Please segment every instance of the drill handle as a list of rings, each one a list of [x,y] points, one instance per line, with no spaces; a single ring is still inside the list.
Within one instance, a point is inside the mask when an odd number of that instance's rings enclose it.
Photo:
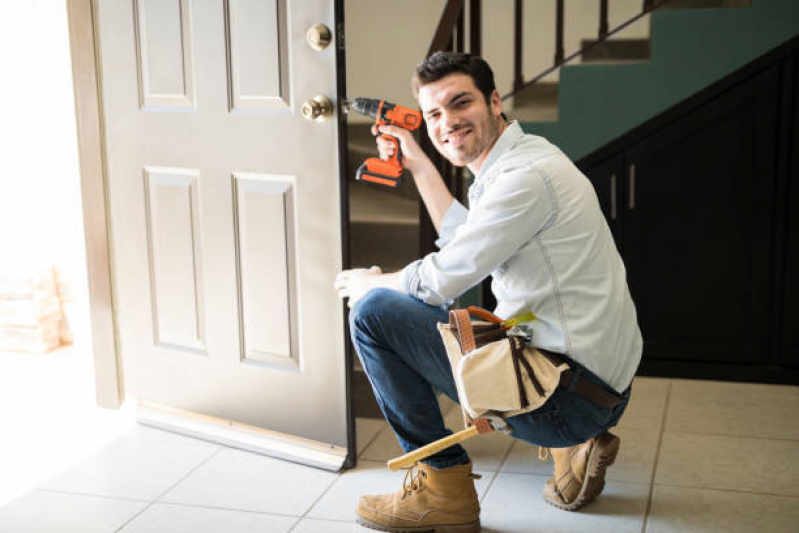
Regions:
[[[401,170],[402,166],[402,160],[400,143],[398,138],[388,134],[383,133],[379,136],[392,144],[394,149],[392,155],[386,161],[393,166],[398,166]]]

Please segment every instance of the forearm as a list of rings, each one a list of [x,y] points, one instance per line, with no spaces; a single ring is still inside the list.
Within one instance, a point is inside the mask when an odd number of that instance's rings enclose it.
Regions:
[[[435,166],[428,160],[421,168],[416,170],[412,173],[418,190],[434,226],[437,233],[440,231],[442,221],[445,215],[452,203],[454,198],[445,185],[443,180]]]

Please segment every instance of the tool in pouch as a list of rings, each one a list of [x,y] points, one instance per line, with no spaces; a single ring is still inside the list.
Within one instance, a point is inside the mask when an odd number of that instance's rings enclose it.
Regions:
[[[350,108],[362,114],[375,118],[375,125],[391,125],[400,127],[410,131],[418,129],[422,122],[422,114],[418,111],[387,102],[383,100],[359,97],[354,99],[349,105]],[[368,158],[359,168],[356,174],[356,180],[391,187],[397,187],[401,182],[401,175],[403,170],[400,146],[397,138],[387,134],[381,134],[382,138],[392,143],[394,148],[392,156],[386,161],[379,158]]]
[[[537,409],[548,399],[560,382],[560,374],[569,367],[564,363],[556,364],[537,350],[526,345],[530,339],[529,329],[523,324],[536,319],[532,312],[506,321],[480,308],[470,307],[466,310],[450,310],[450,323],[437,325],[451,364],[466,429],[389,461],[388,466],[393,470],[405,468],[437,452],[477,435],[497,430],[510,434],[510,429],[504,419]],[[470,315],[481,321],[471,322]]]

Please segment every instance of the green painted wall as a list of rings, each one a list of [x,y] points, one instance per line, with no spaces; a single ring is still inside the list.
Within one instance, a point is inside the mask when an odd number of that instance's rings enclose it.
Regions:
[[[652,16],[651,33],[651,59],[649,63],[630,65],[584,65],[566,66],[561,70],[559,93],[559,121],[554,123],[524,123],[524,130],[548,138],[574,160],[581,158],[788,40],[799,34],[799,0],[753,0],[750,8],[655,11]]]

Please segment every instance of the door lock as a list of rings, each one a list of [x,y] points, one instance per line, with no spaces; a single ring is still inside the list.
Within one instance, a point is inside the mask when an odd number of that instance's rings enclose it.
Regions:
[[[302,105],[302,113],[305,119],[312,121],[321,122],[333,115],[334,106],[330,99],[322,95],[318,95],[308,100]]]
[[[330,29],[323,24],[316,24],[307,30],[306,35],[306,39],[309,46],[315,50],[320,51],[324,50],[330,43],[332,39],[332,35]]]

